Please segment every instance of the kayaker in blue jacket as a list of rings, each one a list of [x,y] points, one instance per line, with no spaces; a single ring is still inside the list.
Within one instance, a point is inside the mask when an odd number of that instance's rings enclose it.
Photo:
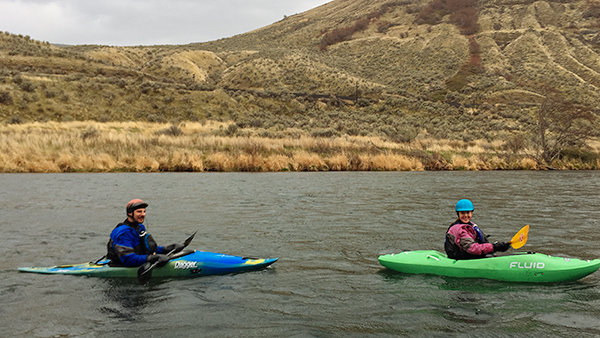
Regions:
[[[149,205],[140,199],[133,199],[127,203],[126,209],[127,219],[123,222],[118,224],[113,230],[110,235],[110,239],[107,245],[108,252],[106,257],[111,260],[111,265],[121,265],[129,267],[140,266],[147,262],[153,263],[158,261],[158,266],[162,266],[168,262],[170,258],[165,254],[172,251],[176,252],[180,251],[184,248],[184,244],[172,244],[166,247],[158,246],[150,234],[146,232],[146,229],[143,223],[146,215],[146,207]]]
[[[455,208],[458,218],[455,222],[451,224],[446,233],[445,248],[446,253],[449,258],[458,259],[469,259],[482,258],[489,254],[496,252],[506,252],[509,248],[511,244],[504,242],[499,242],[489,243],[487,237],[479,227],[471,221],[474,209],[473,203],[467,199],[462,199],[457,202]]]

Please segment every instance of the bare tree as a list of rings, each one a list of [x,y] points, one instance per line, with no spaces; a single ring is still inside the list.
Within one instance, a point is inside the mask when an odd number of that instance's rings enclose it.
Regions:
[[[565,99],[564,95],[555,89],[544,88],[545,97],[539,106],[536,112],[537,124],[533,132],[534,136],[533,141],[537,147],[538,157],[547,164],[551,164],[561,153],[566,147],[575,147],[580,148],[585,147],[590,138],[594,136],[595,131],[596,117],[591,107],[574,103]]]

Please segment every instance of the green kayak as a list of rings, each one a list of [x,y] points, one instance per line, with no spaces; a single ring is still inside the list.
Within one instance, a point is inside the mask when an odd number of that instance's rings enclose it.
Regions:
[[[519,253],[502,256],[469,260],[456,260],[447,258],[446,254],[433,250],[417,250],[379,256],[379,263],[389,269],[405,273],[418,274],[429,274],[465,278],[483,278],[503,281],[518,282],[561,282],[577,280],[595,272],[600,268],[600,259],[586,260],[551,256],[538,253]]]

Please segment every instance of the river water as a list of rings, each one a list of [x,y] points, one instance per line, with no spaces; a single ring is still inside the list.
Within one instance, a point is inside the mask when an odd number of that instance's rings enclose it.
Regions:
[[[398,337],[520,337],[543,336],[566,337],[600,337],[600,271],[574,283],[530,284],[403,274],[384,269],[377,261],[378,255],[406,250],[433,249],[443,251],[444,231],[455,218],[453,207],[459,198],[471,198],[476,208],[473,220],[494,240],[508,240],[525,224],[532,226],[525,250],[585,259],[600,258],[599,209],[600,172],[552,172],[496,171],[488,172],[342,172],[312,173],[226,173],[0,174],[0,337]],[[18,273],[18,266],[45,266],[92,261],[104,255],[108,235],[116,223],[123,220],[126,201],[140,197],[149,203],[146,225],[160,245],[180,242],[198,229],[190,248],[256,257],[280,257],[269,269],[238,274],[182,279],[155,279],[142,287],[137,281],[69,276]]]

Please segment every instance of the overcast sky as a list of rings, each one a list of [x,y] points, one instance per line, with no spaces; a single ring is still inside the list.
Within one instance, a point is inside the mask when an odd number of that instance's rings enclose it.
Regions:
[[[32,39],[54,43],[71,44],[92,44],[122,46],[150,45],[165,44],[169,45],[211,41],[247,32],[271,24],[284,18],[319,6],[332,0],[93,0],[0,0],[0,31],[16,34],[29,35]]]

